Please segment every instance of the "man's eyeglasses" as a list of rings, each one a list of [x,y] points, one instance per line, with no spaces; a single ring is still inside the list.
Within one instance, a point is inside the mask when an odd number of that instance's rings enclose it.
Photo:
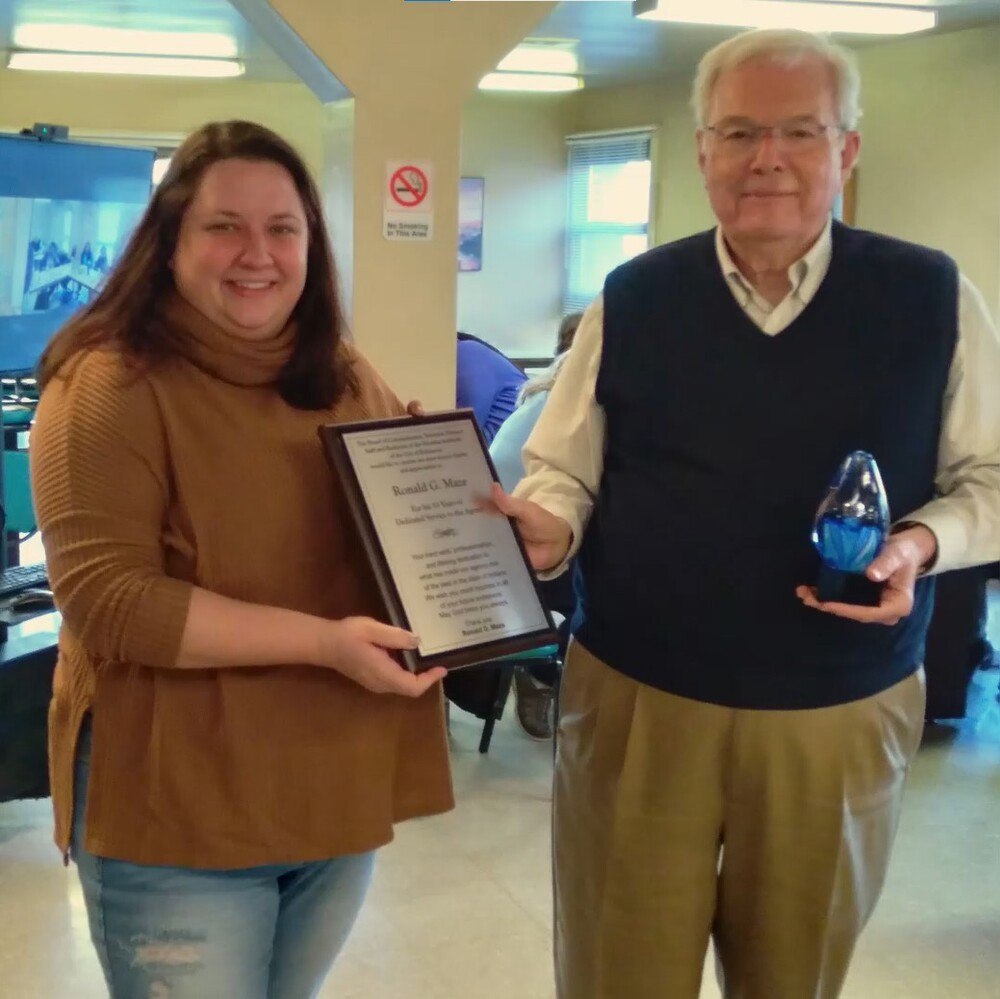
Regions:
[[[704,129],[716,138],[725,152],[733,154],[747,154],[757,151],[765,135],[769,135],[778,147],[788,153],[805,152],[816,148],[825,138],[828,132],[840,132],[844,130],[842,125],[825,124],[810,118],[796,118],[768,126],[757,124],[749,119],[725,119]]]

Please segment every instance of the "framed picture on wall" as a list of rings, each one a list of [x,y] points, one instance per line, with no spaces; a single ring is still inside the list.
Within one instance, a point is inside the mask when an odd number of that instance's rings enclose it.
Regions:
[[[458,253],[458,271],[463,272],[473,272],[482,270],[483,244],[484,197],[485,180],[481,177],[460,177]]]

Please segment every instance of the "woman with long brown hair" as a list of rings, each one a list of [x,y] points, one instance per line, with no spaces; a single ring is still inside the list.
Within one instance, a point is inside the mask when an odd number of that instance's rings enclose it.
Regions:
[[[452,807],[438,670],[414,677],[397,664],[391,651],[416,644],[414,635],[380,622],[381,605],[340,489],[323,457],[315,428],[324,423],[399,415],[406,409],[357,351],[345,342],[334,267],[317,190],[299,156],[280,137],[252,123],[206,125],[183,143],[104,289],[53,339],[41,362],[42,395],[32,439],[33,490],[53,589],[63,621],[50,722],[50,756],[57,843],[78,865],[93,937],[113,999],[169,995],[173,998],[303,999],[316,994],[361,905],[377,848],[392,838],[392,823]]]

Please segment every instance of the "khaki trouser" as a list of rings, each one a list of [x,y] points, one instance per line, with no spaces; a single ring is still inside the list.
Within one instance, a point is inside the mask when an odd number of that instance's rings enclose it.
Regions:
[[[726,999],[832,999],[840,993],[856,940],[872,912],[884,882],[907,769],[921,738],[924,698],[922,671],[874,697],[828,708],[787,711],[730,709],[670,695],[624,677],[573,643],[563,675],[554,800],[554,837],[556,973],[559,999],[697,999],[709,937],[715,941],[720,981]]]

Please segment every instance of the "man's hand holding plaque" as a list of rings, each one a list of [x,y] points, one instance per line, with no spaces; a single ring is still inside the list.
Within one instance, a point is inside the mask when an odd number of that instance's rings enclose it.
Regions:
[[[564,560],[572,542],[572,532],[566,521],[531,501],[517,499],[505,493],[498,483],[494,483],[489,498],[480,505],[485,512],[507,517],[514,521],[524,545],[532,568],[537,572],[544,572],[553,569]]]

